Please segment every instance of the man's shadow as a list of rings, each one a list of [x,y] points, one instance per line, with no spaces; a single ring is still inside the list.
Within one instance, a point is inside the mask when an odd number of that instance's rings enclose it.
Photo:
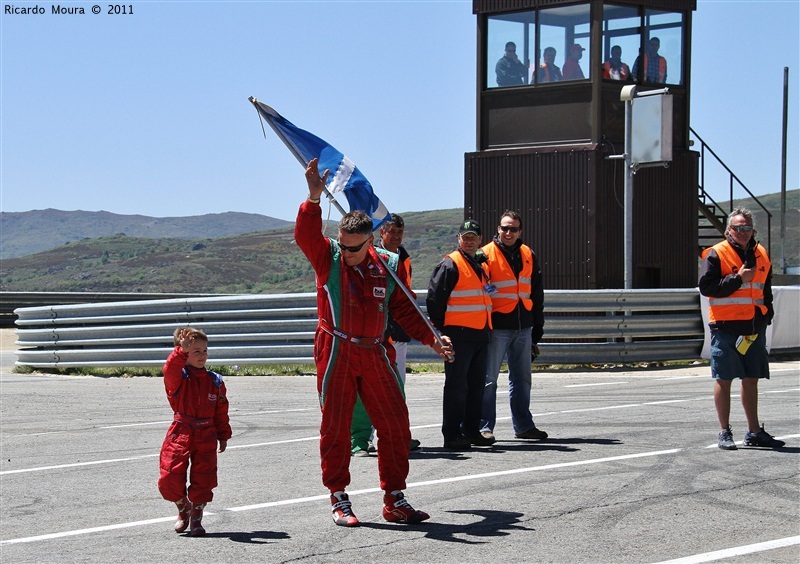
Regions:
[[[461,510],[447,512],[449,513],[479,516],[480,520],[466,525],[431,522],[427,521],[412,525],[404,525],[404,530],[412,530],[425,531],[425,537],[439,541],[467,544],[484,544],[490,542],[490,538],[510,535],[514,531],[529,531],[533,529],[524,525],[520,518],[524,516],[524,513],[484,510]],[[398,530],[397,524],[374,522],[362,522],[361,527],[386,530]]]
[[[220,538],[227,538],[234,542],[253,544],[267,544],[281,540],[287,540],[291,538],[289,534],[285,532],[269,531],[260,531],[246,532],[242,531],[240,532],[228,532],[206,533],[203,537]]]
[[[455,460],[468,458],[470,454],[487,454],[514,451],[522,452],[529,451],[543,451],[548,450],[552,451],[571,452],[580,450],[577,445],[587,444],[606,445],[617,445],[622,443],[619,439],[603,438],[587,438],[574,437],[570,438],[550,438],[540,441],[500,440],[487,447],[474,447],[468,450],[455,452],[439,447],[429,447],[412,452],[409,457],[410,459],[421,458],[428,456],[435,456],[439,458],[449,458]]]
[[[591,444],[600,445],[618,445],[623,443],[619,439],[607,438],[584,438],[578,437],[556,438],[551,437],[540,442],[540,444],[569,445]]]

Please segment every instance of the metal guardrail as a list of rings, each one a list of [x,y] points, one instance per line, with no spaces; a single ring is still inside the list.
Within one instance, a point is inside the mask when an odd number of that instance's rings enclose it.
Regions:
[[[160,293],[130,292],[5,292],[0,292],[0,327],[14,327],[16,319],[15,310],[22,307],[36,307],[52,305],[78,304],[104,302],[132,301],[158,299],[193,297],[209,296],[214,294]]]
[[[313,339],[317,322],[316,293],[272,295],[241,295],[43,306],[16,309],[17,365],[33,367],[114,367],[161,366],[172,348],[172,333],[176,327],[192,325],[209,334],[210,365],[277,364],[313,364]],[[699,359],[703,343],[703,326],[697,289],[661,290],[545,290],[545,341],[540,344],[542,355],[537,362],[549,364],[628,362]],[[413,341],[408,347],[408,361],[413,362],[439,361],[430,348]],[[426,291],[418,291],[418,303],[425,309]]]

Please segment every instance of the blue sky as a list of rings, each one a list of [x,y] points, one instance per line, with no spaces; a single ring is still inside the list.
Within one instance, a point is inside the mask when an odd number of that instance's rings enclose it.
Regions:
[[[447,1],[132,1],[133,15],[91,15],[89,2],[66,2],[61,5],[83,6],[88,15],[50,15],[50,2],[38,2],[49,11],[44,15],[1,15],[0,209],[4,212],[51,208],[167,217],[238,211],[292,219],[306,192],[301,166],[268,128],[265,140],[255,110],[246,98],[253,95],[292,121],[331,143],[357,163],[389,209],[397,212],[462,207],[464,153],[475,151],[476,20],[469,0]],[[800,0],[770,1],[699,0],[693,21],[691,125],[756,195],[780,191],[783,68],[790,67],[790,117],[787,189],[798,189],[798,92],[800,85]],[[715,198],[726,199],[727,183],[711,190]],[[17,7],[34,6],[36,2],[10,2]]]

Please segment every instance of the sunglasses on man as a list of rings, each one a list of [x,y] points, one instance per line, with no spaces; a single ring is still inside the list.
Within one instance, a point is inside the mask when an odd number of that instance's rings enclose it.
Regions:
[[[736,226],[730,226],[732,230],[736,232],[737,233],[746,233],[754,231],[754,227],[753,226],[745,225],[740,225]]]
[[[501,231],[506,232],[516,233],[520,231],[520,227],[499,225],[498,227]]]
[[[370,237],[360,244],[356,246],[347,246],[338,241],[337,242],[338,247],[343,251],[348,251],[352,253],[356,253],[362,249],[367,242],[371,240],[371,237]]]

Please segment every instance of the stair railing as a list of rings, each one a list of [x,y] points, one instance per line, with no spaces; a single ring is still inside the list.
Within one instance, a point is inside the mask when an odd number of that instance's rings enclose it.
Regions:
[[[700,192],[699,196],[701,205],[707,207],[704,200],[709,199],[717,209],[719,206],[705,189],[705,174],[706,150],[729,175],[729,190],[728,201],[729,205],[728,214],[733,211],[734,190],[735,184],[742,188],[766,214],[767,220],[767,228],[766,232],[767,242],[766,247],[771,256],[771,224],[772,214],[710,147],[697,133],[694,129],[690,127],[690,132],[700,143],[700,179],[699,186]]]

